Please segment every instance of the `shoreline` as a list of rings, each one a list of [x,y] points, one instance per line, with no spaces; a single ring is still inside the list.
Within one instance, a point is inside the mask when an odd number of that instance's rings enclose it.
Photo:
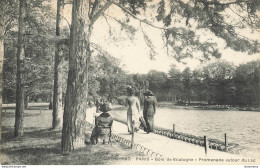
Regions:
[[[221,147],[224,143],[224,133],[227,133],[230,137],[228,138],[229,144],[230,145],[235,148],[234,150],[235,152],[239,151],[239,153],[242,153],[246,155],[251,155],[252,152],[255,152],[254,150],[251,151],[250,147],[247,145],[242,141],[237,140],[234,135],[231,136],[230,134],[234,134],[226,130],[223,130],[223,137],[222,134],[218,136],[219,133],[213,135],[211,131],[211,133],[204,132],[203,135],[199,131],[192,132],[190,131],[185,131],[186,127],[186,126],[183,127],[183,122],[178,122],[175,120],[171,123],[173,123],[178,127],[176,132],[180,133],[176,138],[182,139],[180,140],[195,142],[193,136],[197,140],[202,139],[204,134],[205,135],[207,135],[213,145],[212,148],[216,148],[215,147],[213,143],[222,144]],[[191,106],[175,106],[172,104],[168,105],[164,104],[163,107],[161,104],[158,108],[159,112],[163,112],[157,114],[163,114],[164,109],[165,109],[168,115],[171,116],[171,108],[173,112],[173,114],[177,113],[181,116],[185,115],[184,111],[188,114],[192,114],[196,115],[197,111],[203,112],[203,110],[197,109],[195,109]],[[126,107],[124,106],[119,106],[115,105],[111,114],[116,118],[126,121]],[[169,122],[165,120],[161,117],[161,119],[163,119],[164,125],[160,124],[159,119],[156,125],[154,126],[157,128],[161,131],[163,135],[167,135],[172,132],[172,125],[167,124],[169,123]],[[222,115],[226,115],[230,116],[235,115],[235,117],[238,110],[233,112],[230,110],[228,114],[228,110],[208,110],[210,111],[205,110],[209,117],[211,115],[210,113],[215,116],[219,114]],[[259,113],[252,113],[253,116],[253,114],[258,116]],[[200,126],[195,124],[198,128],[202,128]],[[242,110],[239,114],[243,114]],[[221,146],[217,145],[219,149],[219,147]],[[188,126],[187,126],[188,129],[190,127]],[[203,113],[199,113],[202,114],[203,116]],[[250,112],[249,115],[251,115]]]
[[[165,108],[164,107],[173,109],[177,109],[196,110],[209,110],[216,111],[214,110],[229,111],[243,111],[256,112],[260,112],[260,107],[246,106],[239,107],[239,106],[221,105],[210,105],[201,103],[201,104],[198,103],[194,104],[194,103],[183,105],[179,105],[175,103],[171,102],[158,102],[157,106],[161,108]],[[35,107],[44,106],[48,107],[49,103],[43,102],[40,103],[30,102],[28,106],[29,107]],[[7,104],[2,104],[2,109],[6,108],[15,108],[15,103],[11,103]],[[116,105],[121,105],[119,104],[113,104]],[[122,104],[121,106],[123,106]]]
[[[260,112],[260,107],[245,106],[241,107],[237,106],[223,105],[214,105],[200,104],[192,105],[194,104],[178,105],[177,104],[170,102],[159,102],[158,105],[158,107],[163,108],[165,107],[173,109],[178,109],[195,110],[209,110],[216,111],[214,110],[229,111],[245,111],[256,112]]]

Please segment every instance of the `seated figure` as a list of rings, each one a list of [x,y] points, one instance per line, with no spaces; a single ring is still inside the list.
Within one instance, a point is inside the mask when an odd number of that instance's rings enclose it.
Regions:
[[[111,115],[108,113],[107,112],[111,110],[110,104],[106,103],[100,105],[100,109],[98,109],[102,112],[101,115],[98,116],[95,121],[95,126],[92,132],[90,139],[92,144],[103,143],[103,144],[107,144],[110,140],[111,132],[111,128],[113,123],[113,119]]]

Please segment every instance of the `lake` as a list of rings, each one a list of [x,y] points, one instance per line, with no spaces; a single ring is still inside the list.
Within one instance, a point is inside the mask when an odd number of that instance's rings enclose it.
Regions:
[[[173,109],[165,107],[159,107],[155,116],[155,125],[165,128],[172,128],[172,125],[175,124],[175,131],[180,132],[186,133],[197,136],[208,136],[206,137],[224,141],[224,133],[226,133],[228,138],[228,142],[231,143],[231,142],[239,144],[240,147],[245,148],[242,151],[243,154],[251,156],[260,157],[259,153],[260,149],[260,112],[242,111],[230,111],[210,110],[212,111],[204,110],[182,109]]]
[[[255,157],[260,158],[260,117],[260,112],[245,111],[215,110],[199,110],[188,107],[188,108],[178,106],[177,109],[172,105],[168,107],[157,107],[157,112],[155,116],[155,126],[171,129],[175,123],[175,131],[197,136],[206,136],[212,139],[217,139],[224,142],[224,135],[226,132],[229,143],[234,143],[239,144],[239,147],[244,149],[240,152],[243,153],[241,154]],[[115,117],[126,120],[126,108],[121,106],[113,109]]]

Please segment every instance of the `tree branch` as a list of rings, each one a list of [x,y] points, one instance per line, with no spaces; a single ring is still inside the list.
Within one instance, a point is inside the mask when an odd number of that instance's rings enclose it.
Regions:
[[[106,22],[108,25],[111,30],[111,25],[109,23],[105,14],[101,15],[105,18]]]
[[[89,1],[89,5],[88,16],[92,16],[90,15],[91,7],[91,0],[87,0]]]
[[[253,41],[247,37],[246,37],[235,32],[233,32],[228,29],[227,28],[227,27],[218,23],[214,21],[213,17],[210,15],[208,9],[207,12],[209,15],[209,16],[211,19],[212,26],[211,27],[213,27],[215,25],[217,25],[226,30],[227,32],[236,37],[236,36],[240,36],[242,38],[246,39],[250,41]],[[231,8],[230,9],[233,11]]]
[[[137,16],[133,14],[128,10],[126,9],[121,5],[119,3],[113,2],[113,4],[117,6],[123,10],[125,12],[131,16],[135,19],[140,21],[141,22],[151,26],[158,29],[167,30],[171,29],[172,28],[168,28],[157,26],[150,22],[144,19],[141,19],[137,17]]]
[[[230,7],[228,7],[232,12],[238,16],[244,20],[242,21],[245,21],[250,27],[251,25],[251,23],[250,23],[246,20],[247,19],[237,13]],[[250,21],[251,21],[251,20],[250,19]]]
[[[221,3],[217,1],[213,1],[201,0],[197,0],[197,2],[200,2],[204,4],[211,5],[220,5],[225,6],[234,4],[247,3],[251,1],[241,1],[243,0],[239,1],[235,1],[226,3]]]
[[[133,14],[128,10],[126,9],[121,5],[119,3],[113,2],[113,4],[117,6],[123,10],[125,12],[131,16],[135,19],[140,21],[141,22],[146,24],[157,29],[166,30],[174,31],[174,28],[176,27],[163,27],[155,25],[147,20],[145,19],[141,19],[137,17],[137,16]],[[179,35],[185,35],[177,32],[176,32],[175,33]]]
[[[95,46],[97,45],[93,43],[90,43],[90,46],[97,50],[97,51],[103,55],[104,55],[108,52],[105,51],[102,51],[99,47]]]
[[[140,26],[143,36],[144,40],[146,44],[150,49],[150,57],[152,61],[154,58],[154,56],[156,53],[154,49],[154,47],[150,39],[148,39],[148,37],[145,33],[142,27],[142,23],[140,20]]]
[[[108,23],[107,19],[108,16],[111,20],[112,19],[117,22],[117,23],[121,25],[121,27],[125,30],[127,35],[129,38],[130,39],[132,39],[134,32],[136,31],[133,27],[126,24],[125,24],[119,20],[114,17],[111,16],[106,14],[103,14],[103,15],[106,19],[107,23]],[[109,24],[109,28],[112,28],[110,26]],[[107,17],[105,17],[106,15]]]
[[[92,24],[94,24],[97,19],[103,14],[105,10],[109,8],[112,3],[112,0],[108,0],[106,4],[92,17]]]
[[[71,27],[71,26],[68,21],[65,17],[62,17],[67,23],[69,27],[70,29]]]
[[[92,17],[94,13],[94,12],[98,6],[100,2],[98,1],[100,0],[95,0],[90,14],[90,18],[92,18]]]

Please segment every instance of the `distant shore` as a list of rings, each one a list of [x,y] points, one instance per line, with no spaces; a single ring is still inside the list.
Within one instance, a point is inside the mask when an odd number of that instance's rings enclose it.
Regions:
[[[260,112],[260,107],[243,106],[241,107],[237,106],[223,105],[217,105],[199,104],[187,104],[179,105],[175,103],[169,102],[160,102],[159,101],[158,106],[163,108],[164,107],[175,109],[189,109],[210,110],[219,110],[236,111],[253,111]]]
[[[202,103],[194,103],[178,105],[178,104],[171,102],[158,102],[158,106],[162,108],[166,107],[169,108],[174,109],[178,109],[197,110],[195,109],[202,110],[214,110],[233,111],[251,111],[260,112],[260,107],[244,106],[240,106],[222,105],[210,105]],[[48,107],[49,103],[44,102],[40,103],[31,102],[30,104],[29,102],[29,107],[34,107],[43,106]],[[12,104],[2,104],[2,109],[5,108],[15,108],[15,103],[10,103]]]

